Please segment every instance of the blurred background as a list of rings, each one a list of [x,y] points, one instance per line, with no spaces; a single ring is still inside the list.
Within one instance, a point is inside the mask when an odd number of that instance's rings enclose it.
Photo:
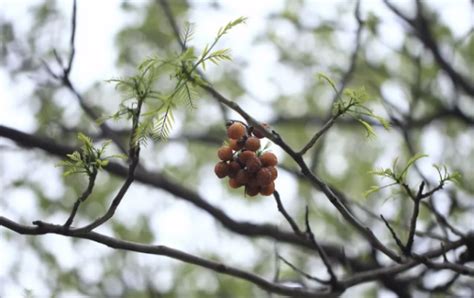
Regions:
[[[377,138],[367,138],[362,127],[350,117],[342,118],[306,156],[313,170],[326,182],[345,193],[358,216],[386,243],[394,242],[378,215],[403,223],[409,222],[411,205],[398,191],[390,188],[366,198],[363,194],[371,186],[385,183],[367,173],[374,168],[390,167],[394,159],[406,160],[416,153],[428,153],[408,175],[413,188],[424,179],[436,185],[437,173],[431,164],[442,164],[463,174],[459,185],[449,185],[432,199],[438,210],[465,232],[474,224],[472,217],[474,186],[474,97],[449,76],[411,28],[382,1],[362,1],[357,14],[355,1],[178,1],[169,1],[169,6],[180,29],[187,22],[194,23],[195,33],[191,45],[201,50],[212,40],[219,28],[237,17],[246,16],[248,20],[225,36],[217,47],[231,49],[233,61],[207,67],[205,73],[216,89],[235,101],[256,119],[268,123],[295,149],[301,148],[324,123],[330,114],[335,95],[331,88],[314,76],[321,72],[331,77],[339,88],[364,86],[370,96],[369,106],[378,114],[390,120],[393,128],[375,127]],[[164,297],[269,297],[266,293],[252,284],[170,259],[115,250],[88,241],[53,235],[24,237],[2,228],[0,232],[0,297],[75,297],[79,296]],[[85,132],[99,142],[104,140],[96,124],[84,113],[75,94],[51,76],[45,64],[54,72],[60,71],[54,52],[66,62],[70,49],[72,1],[28,1],[0,0],[0,125],[54,140],[63,145],[77,145],[76,132]],[[250,237],[230,231],[208,213],[169,191],[135,182],[112,219],[97,230],[121,239],[169,246],[257,273],[270,279],[278,272],[280,279],[303,284],[301,276],[275,257],[278,253],[312,275],[326,275],[321,261],[300,248],[263,237]],[[100,114],[111,114],[117,110],[122,96],[105,80],[132,75],[140,62],[153,55],[167,57],[181,50],[160,1],[78,1],[74,62],[71,69],[70,80],[85,102]],[[165,142],[149,142],[141,154],[143,166],[194,192],[238,221],[275,225],[284,230],[290,230],[271,197],[245,198],[242,190],[229,190],[226,182],[215,177],[212,169],[217,161],[216,151],[226,138],[225,119],[241,119],[235,112],[222,109],[207,93],[201,92],[195,108],[178,108],[170,139]],[[88,183],[81,176],[63,177],[62,169],[54,166],[60,159],[38,149],[24,148],[5,138],[0,138],[0,214],[26,224],[38,219],[60,223],[66,219],[74,202]],[[274,144],[271,149],[278,157],[281,165],[276,185],[288,212],[303,224],[305,206],[309,205],[314,233],[320,240],[344,249],[347,255],[370,258],[366,242],[353,232],[324,196],[299,177],[297,165]],[[440,52],[449,65],[470,82],[474,81],[473,5],[471,1],[434,0],[423,2],[423,11]],[[104,171],[99,176],[93,195],[80,207],[76,225],[86,224],[104,212],[123,180]],[[349,289],[344,296],[375,297],[396,297],[396,292],[375,281]],[[447,278],[447,272],[428,274],[410,287],[421,297],[429,295],[425,289]],[[419,229],[441,234],[429,213],[421,213]],[[410,18],[416,14],[413,1],[393,1],[394,5]],[[461,278],[452,291],[472,296],[473,285]],[[118,131],[127,128],[126,123],[109,121],[109,125]],[[432,238],[417,242],[418,249],[432,247]],[[119,152],[112,145],[109,152]]]

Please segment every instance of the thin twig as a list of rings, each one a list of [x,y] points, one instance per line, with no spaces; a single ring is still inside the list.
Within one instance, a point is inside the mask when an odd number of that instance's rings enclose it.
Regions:
[[[446,217],[439,212],[435,207],[434,204],[430,204],[427,202],[423,201],[422,204],[430,210],[434,215],[437,220],[441,226],[448,228],[452,233],[460,237],[465,237],[465,233],[464,233],[455,227],[450,223],[449,222]]]
[[[92,192],[97,175],[97,169],[94,168],[92,172],[89,176],[89,180],[88,185],[86,189],[82,194],[76,201],[69,217],[63,226],[67,227],[71,226],[72,223],[79,207],[81,203],[85,201],[90,195]]]
[[[348,69],[344,73],[340,81],[337,92],[334,95],[331,106],[333,106],[340,97],[347,85],[350,81],[356,69],[357,62],[357,58],[361,47],[361,39],[364,23],[361,18],[360,11],[360,0],[357,0],[354,11],[354,16],[358,24],[356,32],[355,42],[355,46],[351,54],[350,59],[350,63]],[[327,120],[323,128],[317,133],[313,137],[311,141],[314,144],[307,143],[309,144],[298,153],[303,154],[308,150],[322,137],[325,132],[324,130],[326,125],[329,125],[328,130],[333,124],[335,119],[331,109],[326,117]],[[320,143],[319,149],[314,150],[311,160],[310,168],[313,172],[316,167],[319,155],[321,154],[325,138],[321,138]],[[305,148],[309,145],[309,148]]]
[[[362,283],[371,281],[388,276],[393,276],[399,273],[404,272],[408,270],[421,264],[421,260],[413,260],[413,259],[402,264],[398,264],[368,271],[359,273],[352,276],[340,282],[347,287]],[[438,257],[447,252],[465,245],[467,239],[461,239],[456,241],[447,243],[444,247],[432,250],[421,255],[429,259]]]
[[[332,287],[337,288],[342,286],[339,282],[337,277],[334,272],[332,268],[332,266],[324,250],[319,244],[316,239],[311,229],[309,222],[309,210],[308,206],[306,206],[305,211],[305,215],[306,233],[311,242],[313,243],[317,250],[330,276],[330,282],[332,286]]]
[[[425,18],[422,11],[421,1],[416,1],[417,6],[416,17],[412,19],[408,17],[387,0],[383,0],[387,7],[399,17],[412,27],[418,38],[423,44],[430,51],[438,65],[441,67],[451,80],[454,85],[460,87],[464,92],[474,98],[474,83],[471,82],[457,71],[453,67],[442,55],[438,45],[430,30],[428,21]]]
[[[75,96],[78,101],[80,106],[89,118],[95,121],[99,119],[99,115],[94,110],[94,109],[87,105],[84,99],[74,86],[69,77],[72,68],[75,55],[75,39],[77,23],[77,5],[76,0],[74,0],[73,4],[71,24],[70,51],[68,59],[68,65],[64,66],[62,59],[55,49],[53,49],[53,53],[58,64],[61,67],[62,73],[58,74],[54,73],[47,63],[43,60],[42,62],[47,72],[55,79],[59,81]],[[104,135],[110,138],[123,153],[127,153],[127,149],[123,146],[119,136],[105,123],[101,123],[99,126]]]
[[[312,148],[319,138],[325,134],[333,125],[334,124],[336,119],[342,115],[341,113],[338,113],[334,115],[330,117],[330,118],[320,130],[314,134],[314,135],[310,140],[298,153],[300,155],[304,155],[308,150]]]
[[[305,272],[294,265],[280,255],[278,255],[278,259],[282,261],[287,265],[293,270],[301,275],[306,278],[310,280],[316,281],[316,282],[327,285],[331,283],[330,282],[329,280],[324,280],[313,276]]]
[[[447,269],[458,273],[462,275],[474,276],[474,268],[469,267],[464,265],[456,264],[449,262],[434,262],[423,256],[415,254],[412,254],[412,257],[425,265],[429,268],[435,270],[445,270]]]
[[[288,222],[290,225],[295,234],[299,235],[303,235],[303,234],[294,220],[287,212],[284,207],[281,201],[279,193],[275,190],[273,194],[274,197],[277,204],[278,209],[282,214]]]
[[[416,228],[417,220],[419,212],[420,203],[423,198],[423,191],[425,184],[424,182],[421,182],[417,194],[413,203],[414,203],[413,211],[411,219],[409,233],[408,237],[407,242],[404,248],[404,254],[406,255],[410,255],[412,250]]]
[[[405,247],[400,239],[397,235],[395,231],[392,228],[388,222],[381,213],[380,216],[382,220],[383,220],[386,226],[389,230],[397,245],[403,253],[405,251]]]
[[[279,256],[278,247],[276,242],[274,242],[274,266],[275,266],[274,270],[273,282],[278,283],[280,278],[280,261]]]
[[[73,62],[75,55],[75,41],[76,25],[77,5],[76,0],[73,1],[73,6],[71,24],[71,28],[70,47],[70,51],[71,51],[69,56],[68,63],[64,71],[65,72],[65,76],[68,76],[71,70],[73,63]]]
[[[113,200],[109,208],[105,214],[91,223],[81,228],[77,229],[77,231],[91,231],[97,227],[101,225],[113,217],[114,214],[124,196],[135,179],[135,171],[139,163],[139,159],[140,145],[134,141],[134,136],[139,124],[139,120],[142,106],[144,99],[138,99],[138,103],[133,115],[132,122],[132,127],[129,142],[129,147],[130,147],[128,156],[130,163],[128,170],[128,174],[126,180]]]

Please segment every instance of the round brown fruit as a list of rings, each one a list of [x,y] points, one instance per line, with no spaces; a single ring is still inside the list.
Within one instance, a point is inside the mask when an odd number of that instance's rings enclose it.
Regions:
[[[227,132],[228,137],[232,139],[237,140],[243,137],[246,133],[246,128],[243,124],[238,122],[234,122],[233,124],[228,127]]]
[[[244,142],[239,140],[231,139],[229,139],[229,147],[233,149],[234,151],[238,151],[242,149],[244,146]]]
[[[246,185],[245,190],[246,195],[247,195],[252,197],[258,195],[260,191],[260,187],[256,186],[256,187],[248,185]]]
[[[248,172],[251,173],[255,173],[259,171],[261,169],[262,165],[262,164],[259,158],[255,157],[250,159],[246,162],[246,167]]]
[[[257,181],[256,176],[256,174],[254,173],[249,173],[249,180],[247,184],[245,185],[247,186],[255,188],[259,188],[260,186]]]
[[[248,137],[245,143],[245,148],[251,151],[255,151],[254,152],[260,149],[260,140],[256,137]]]
[[[230,169],[228,164],[224,162],[218,162],[215,166],[214,171],[216,175],[218,178],[222,178],[226,177],[229,173],[229,171]]]
[[[271,172],[272,176],[272,180],[275,180],[278,176],[278,172],[276,167],[267,167]]]
[[[262,168],[257,172],[257,176],[256,177],[257,181],[260,186],[265,186],[272,183],[273,181],[272,177],[272,173],[270,169],[265,167],[263,168]]]
[[[264,186],[260,188],[260,194],[263,195],[268,196],[272,195],[275,190],[275,185],[273,181],[271,184]]]
[[[243,185],[239,183],[236,179],[237,178],[230,178],[228,182],[228,183],[230,187],[235,189],[240,187]]]
[[[256,128],[254,128],[253,133],[255,136],[256,137],[260,139],[265,137],[264,136],[262,129]],[[270,126],[266,123],[261,123],[261,125],[264,129],[268,129]]]
[[[228,174],[231,178],[235,177],[239,170],[242,168],[240,164],[236,161],[231,161],[229,164],[229,174]]]
[[[278,160],[274,153],[269,152],[264,152],[260,157],[261,163],[262,161],[263,166],[276,166],[278,162]]]
[[[241,169],[242,170],[239,170],[235,177],[235,178],[237,181],[239,183],[243,185],[247,184],[249,180],[249,172],[248,174],[245,170]]]
[[[248,160],[256,158],[256,156],[255,152],[246,150],[248,151],[244,151],[239,154],[239,160],[244,164],[246,164]]]
[[[227,146],[223,146],[218,150],[217,154],[220,160],[221,159],[223,161],[227,161],[232,160],[233,156],[233,152],[231,148]]]

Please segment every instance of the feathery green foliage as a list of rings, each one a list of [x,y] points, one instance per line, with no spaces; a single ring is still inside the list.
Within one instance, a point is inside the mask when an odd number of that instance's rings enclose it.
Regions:
[[[374,169],[368,173],[385,178],[389,178],[394,182],[381,186],[371,186],[364,194],[365,197],[367,197],[373,193],[385,188],[396,185],[408,187],[406,180],[407,174],[409,170],[416,162],[422,158],[428,157],[428,155],[419,153],[411,157],[403,167],[401,170],[397,165],[398,163],[398,158],[395,158],[392,164],[392,168],[384,168]],[[438,182],[441,187],[448,181],[459,183],[461,177],[460,173],[456,172],[449,173],[446,166],[432,165],[437,170],[439,178]]]
[[[125,95],[118,111],[113,115],[101,118],[101,122],[108,119],[131,118],[135,112],[134,106],[139,102],[146,103],[146,109],[140,116],[141,121],[138,126],[133,137],[133,143],[146,143],[147,139],[151,138],[155,140],[166,140],[171,132],[174,121],[174,109],[183,104],[191,108],[195,107],[195,101],[199,96],[196,86],[200,84],[206,84],[197,71],[200,66],[205,70],[206,62],[218,63],[231,60],[230,49],[213,50],[219,40],[234,27],[245,22],[246,18],[240,17],[219,29],[217,35],[211,44],[206,45],[201,55],[196,55],[194,47],[187,47],[194,33],[191,23],[186,24],[182,37],[185,50],[168,59],[162,59],[158,57],[152,57],[145,60],[139,65],[136,75],[131,77],[109,80],[116,83],[116,88]],[[169,75],[169,83],[174,86],[169,92],[160,92],[155,89],[159,78],[163,77]]]
[[[331,86],[335,93],[339,95],[333,106],[333,114],[335,115],[342,116],[348,114],[362,125],[366,132],[368,137],[374,137],[376,134],[372,124],[367,121],[367,119],[372,119],[381,124],[385,129],[389,129],[390,125],[388,121],[382,117],[377,115],[369,108],[365,105],[369,98],[368,94],[364,87],[361,87],[357,89],[345,88],[340,96],[336,86],[332,79],[323,73],[319,73],[317,76],[319,80],[325,81]]]
[[[119,154],[107,156],[104,156],[105,150],[111,142],[110,140],[107,141],[99,148],[94,147],[92,139],[80,132],[77,137],[82,144],[80,151],[75,151],[71,154],[67,154],[68,159],[61,161],[56,165],[65,168],[64,176],[75,174],[83,173],[89,176],[108,165],[110,158],[126,158],[126,156]]]

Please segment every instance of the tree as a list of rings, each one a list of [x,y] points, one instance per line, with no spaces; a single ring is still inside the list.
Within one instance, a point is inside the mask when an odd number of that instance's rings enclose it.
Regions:
[[[252,17],[233,16],[222,23],[211,22],[215,32],[207,42],[193,36],[207,20],[195,18],[205,11],[221,17],[228,8],[221,2],[212,3],[157,0],[148,3],[122,2],[121,8],[130,21],[116,34],[118,75],[83,90],[77,87],[74,76],[79,48],[76,32],[81,29],[80,3],[72,2],[72,13],[66,17],[55,1],[48,0],[31,8],[32,22],[28,32],[22,32],[17,21],[2,18],[2,68],[19,84],[33,86],[23,102],[34,107],[34,128],[29,131],[3,123],[0,128],[3,179],[0,221],[2,237],[11,258],[3,270],[0,294],[23,292],[30,296],[80,294],[96,296],[207,297],[260,297],[264,296],[327,297],[341,295],[378,296],[389,293],[401,297],[428,295],[473,295],[474,234],[470,230],[473,190],[473,158],[474,40],[471,27],[464,33],[446,22],[446,10],[417,1],[404,8],[386,0],[378,5],[362,1],[331,4],[332,15],[318,14],[319,2],[287,1],[267,15],[257,35],[241,29],[252,25]],[[261,142],[279,157],[276,189],[271,196],[247,196],[242,189],[232,190],[214,175],[213,166],[219,161],[216,152],[226,139],[226,126],[236,121],[245,125],[246,134],[263,134]],[[51,45],[49,35],[57,30],[70,33],[56,43]],[[37,280],[28,282],[30,264]],[[164,256],[179,261],[166,264]],[[196,24],[186,22],[194,17]]]

